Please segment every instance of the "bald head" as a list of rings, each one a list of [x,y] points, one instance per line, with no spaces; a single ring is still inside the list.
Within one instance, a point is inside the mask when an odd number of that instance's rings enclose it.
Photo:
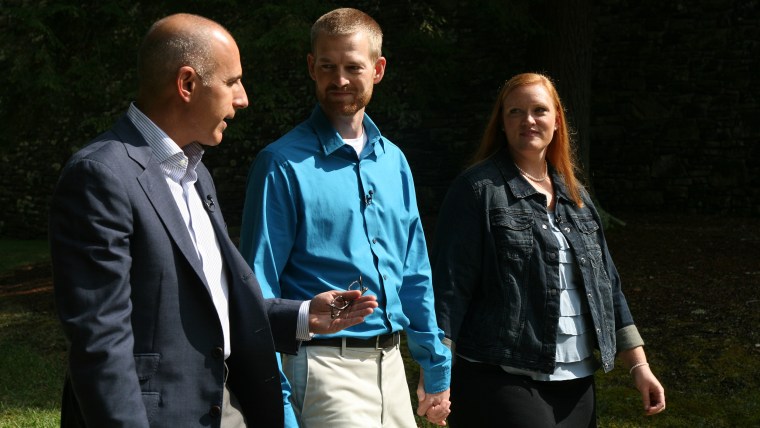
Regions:
[[[221,25],[209,19],[200,16],[188,14],[175,14],[164,18],[153,24],[146,35],[140,48],[138,60],[138,69],[141,95],[161,93],[174,79],[178,70],[184,66],[191,66],[204,82],[215,71],[216,63],[213,53],[213,40],[221,41],[232,40],[230,33]]]

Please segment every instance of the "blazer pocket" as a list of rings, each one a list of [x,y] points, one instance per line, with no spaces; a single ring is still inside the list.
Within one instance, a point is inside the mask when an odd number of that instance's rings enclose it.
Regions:
[[[154,419],[154,416],[159,406],[160,402],[160,394],[157,392],[142,392],[142,398],[146,411],[146,415],[149,423],[152,423]]]
[[[160,354],[156,353],[149,353],[145,354],[134,354],[136,373],[140,382],[145,382],[154,376],[158,369],[160,361]]]

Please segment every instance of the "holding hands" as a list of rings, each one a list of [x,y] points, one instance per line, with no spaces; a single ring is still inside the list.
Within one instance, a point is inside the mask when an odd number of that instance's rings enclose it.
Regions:
[[[417,389],[418,405],[417,414],[420,416],[425,416],[428,421],[440,426],[447,426],[446,419],[451,412],[450,407],[451,403],[449,399],[450,395],[450,389],[437,393],[426,393],[424,387],[424,373],[420,370],[420,378]]]

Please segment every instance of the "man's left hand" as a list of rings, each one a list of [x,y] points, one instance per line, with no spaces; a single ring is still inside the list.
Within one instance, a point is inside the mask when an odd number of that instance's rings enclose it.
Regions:
[[[420,370],[420,378],[417,389],[418,403],[417,415],[421,416],[425,416],[428,421],[440,426],[447,426],[446,419],[451,412],[450,407],[451,403],[449,399],[450,397],[450,389],[437,393],[426,393],[424,387],[424,373]]]

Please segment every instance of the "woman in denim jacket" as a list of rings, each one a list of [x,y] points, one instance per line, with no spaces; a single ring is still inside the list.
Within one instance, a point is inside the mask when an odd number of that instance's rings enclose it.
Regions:
[[[549,77],[528,72],[511,78],[501,90],[473,165],[454,181],[441,208],[432,256],[436,309],[439,324],[456,354],[451,387],[452,412],[449,421],[453,427],[496,426],[525,427],[596,427],[594,372],[599,368],[611,371],[617,355],[627,367],[642,398],[646,415],[657,414],[665,408],[665,391],[648,366],[641,339],[621,289],[620,278],[611,259],[597,213],[590,198],[575,176],[567,122],[558,94]]]

